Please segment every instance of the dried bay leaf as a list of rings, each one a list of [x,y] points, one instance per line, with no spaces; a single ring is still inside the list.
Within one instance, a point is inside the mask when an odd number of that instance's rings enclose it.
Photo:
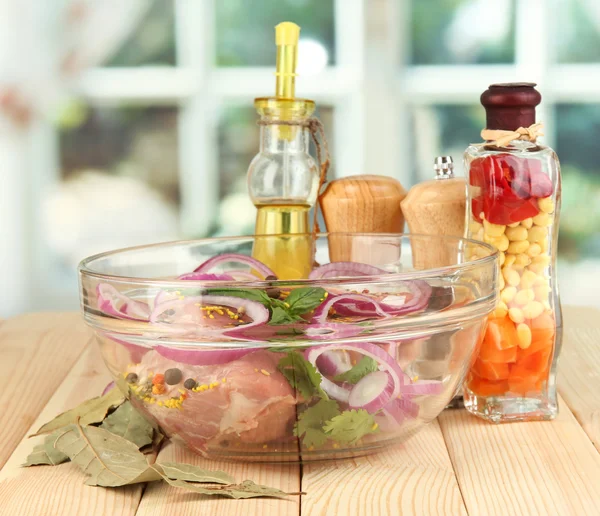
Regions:
[[[54,448],[54,442],[60,430],[45,437],[43,442],[35,446],[32,452],[28,456],[25,463],[21,465],[24,467],[38,465],[58,465],[67,461],[69,461],[69,456]]]
[[[215,495],[238,499],[244,498],[267,497],[285,498],[289,495],[294,494],[301,494],[299,493],[286,493],[278,489],[256,484],[249,480],[245,481],[240,484],[221,485],[209,486],[199,485],[195,483],[182,480],[173,480],[164,476],[164,480],[172,486],[181,488],[205,495]]]
[[[201,483],[234,484],[236,480],[224,471],[216,471],[206,470],[192,464],[168,462],[162,462],[155,465],[162,468],[163,476],[173,480],[180,480]]]
[[[114,412],[104,419],[100,427],[135,444],[140,448],[152,443],[153,439],[153,426],[127,401],[121,405]]]
[[[78,406],[59,415],[52,420],[41,427],[33,436],[49,433],[77,422],[81,425],[87,425],[101,422],[111,408],[117,407],[124,403],[125,398],[121,392],[117,389],[113,389],[103,396],[93,398],[84,402]]]
[[[143,482],[158,480],[162,478],[159,472],[152,468],[148,463],[144,454],[140,452],[135,444],[102,428],[90,426],[83,427],[77,423],[61,429],[54,443],[54,447],[64,453],[90,476],[85,484],[95,486],[114,487]]]

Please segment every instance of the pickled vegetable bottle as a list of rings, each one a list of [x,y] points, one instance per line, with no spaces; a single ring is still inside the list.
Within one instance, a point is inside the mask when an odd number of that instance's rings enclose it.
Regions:
[[[470,412],[493,422],[552,419],[557,415],[556,364],[561,345],[562,321],[556,277],[556,254],[561,186],[559,161],[554,151],[536,141],[542,124],[535,124],[535,108],[541,101],[541,94],[529,83],[491,85],[480,97],[487,114],[487,128],[481,133],[485,143],[470,146],[465,153],[465,168],[468,172],[468,236],[494,245],[500,250],[500,302],[489,320],[486,334],[477,359],[467,378],[464,391],[465,405]]]

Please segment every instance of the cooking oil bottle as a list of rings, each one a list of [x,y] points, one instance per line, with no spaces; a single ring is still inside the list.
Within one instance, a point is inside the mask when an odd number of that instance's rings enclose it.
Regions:
[[[255,230],[256,237],[252,256],[267,265],[277,274],[279,279],[298,279],[307,277],[312,267],[313,245],[310,231],[309,214],[317,199],[319,178],[318,167],[309,153],[310,136],[307,123],[315,109],[315,103],[311,100],[295,98],[295,74],[300,27],[290,22],[283,22],[275,27],[277,51],[276,91],[275,96],[255,99],[255,107],[260,117],[260,150],[251,163],[248,172],[248,185],[250,197],[257,208],[257,216]]]

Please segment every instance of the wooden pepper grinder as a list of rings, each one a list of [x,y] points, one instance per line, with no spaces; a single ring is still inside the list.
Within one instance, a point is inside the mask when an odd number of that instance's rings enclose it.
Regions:
[[[410,232],[416,234],[451,236],[463,237],[465,232],[466,208],[466,182],[463,178],[454,177],[454,165],[451,156],[441,156],[436,158],[434,163],[435,179],[417,184],[409,192],[403,201],[401,207],[406,219]],[[428,242],[415,238],[412,244],[414,265],[418,268],[430,268],[456,264],[457,250],[447,246],[432,246]]]
[[[404,217],[401,210],[400,204],[406,195],[406,191],[398,181],[390,177],[374,175],[358,175],[335,180],[330,183],[320,199],[320,203],[328,233],[402,233],[404,228]],[[382,265],[397,260],[399,251],[396,246],[386,245],[382,242],[369,242],[367,236],[363,242],[357,237],[332,234],[329,238],[329,252],[331,261],[352,261],[366,263],[373,265]]]

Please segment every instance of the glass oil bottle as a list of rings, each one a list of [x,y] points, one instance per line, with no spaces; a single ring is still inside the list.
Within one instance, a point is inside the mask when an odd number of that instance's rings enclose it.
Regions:
[[[295,98],[295,72],[297,57],[297,49],[300,27],[290,22],[283,22],[276,26],[277,64],[275,97],[255,98],[255,107],[260,117],[260,150],[251,163],[248,172],[248,185],[250,197],[257,208],[255,235],[280,235],[275,237],[256,238],[252,256],[267,265],[276,273],[279,279],[294,279],[307,278],[312,268],[313,250],[309,214],[317,199],[319,178],[318,167],[309,153],[310,136],[307,123],[315,109],[315,103],[311,100]]]

